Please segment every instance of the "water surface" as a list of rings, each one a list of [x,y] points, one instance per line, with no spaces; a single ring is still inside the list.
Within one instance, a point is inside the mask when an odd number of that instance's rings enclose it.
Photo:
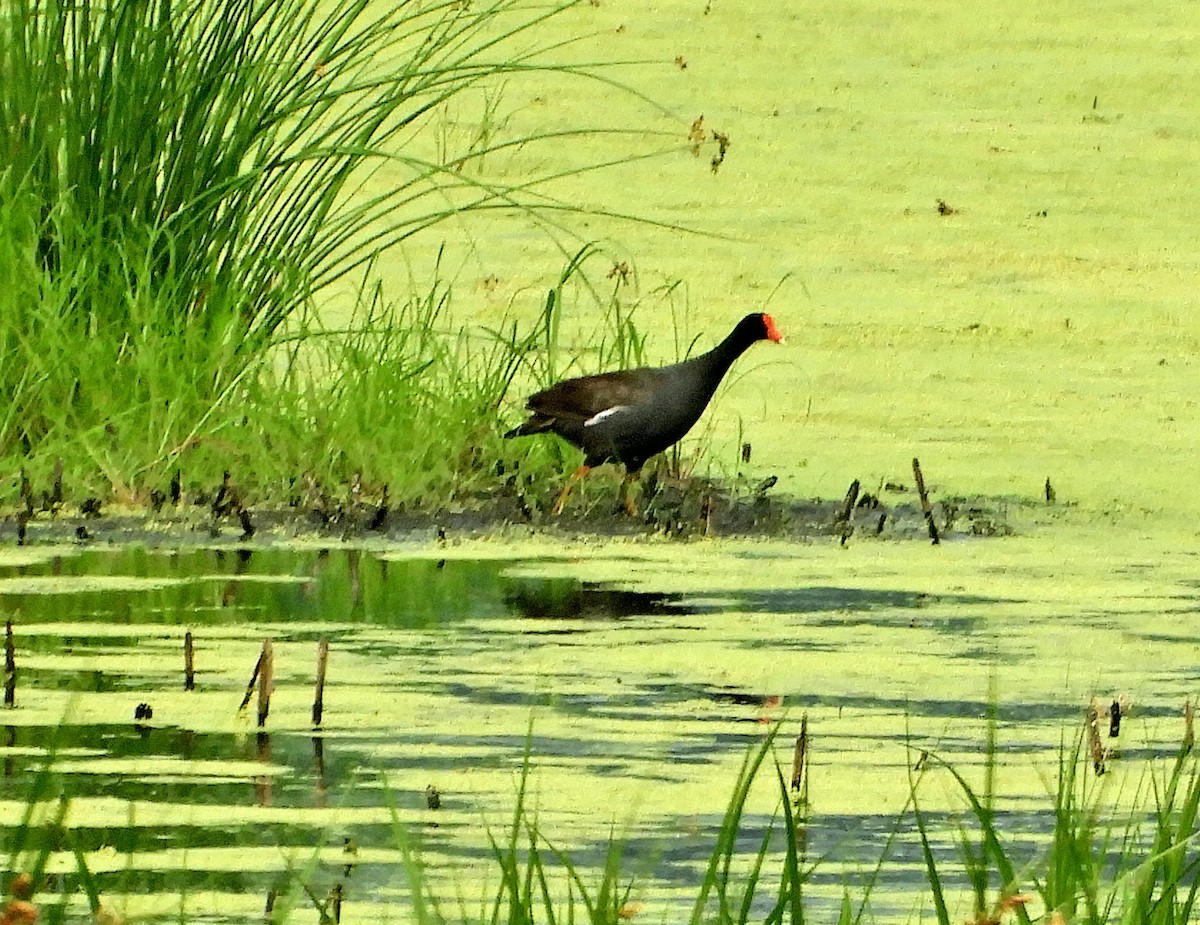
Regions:
[[[1194,555],[1131,536],[1116,556],[1102,533],[1084,531],[954,543],[710,543],[494,541],[394,548],[24,550],[0,563],[0,610],[14,620],[19,671],[16,708],[3,714],[4,844],[12,846],[26,801],[39,797],[38,819],[59,811],[52,794],[69,798],[64,821],[113,907],[165,922],[181,910],[221,922],[261,913],[269,894],[299,880],[321,898],[339,883],[355,921],[397,920],[406,891],[389,805],[420,845],[440,889],[477,907],[496,887],[487,834],[506,832],[528,746],[531,800],[543,832],[584,867],[600,864],[610,832],[624,839],[643,914],[657,921],[686,909],[744,754],[778,723],[780,761],[789,766],[792,739],[806,715],[813,741],[804,839],[812,858],[825,858],[813,879],[812,902],[831,902],[879,861],[908,799],[911,767],[924,749],[945,757],[979,785],[990,713],[997,725],[1001,827],[1030,855],[1043,839],[1060,743],[1075,736],[1088,700],[1121,697],[1131,705],[1104,783],[1116,808],[1127,804],[1151,762],[1172,755],[1182,733],[1181,705],[1195,691]],[[923,901],[919,847],[901,823],[874,900],[877,915],[901,918]],[[264,730],[239,705],[265,636],[274,643],[275,688]],[[946,773],[930,772],[921,790],[949,859],[961,800]],[[772,775],[761,776],[746,819],[747,851],[778,808]],[[331,643],[323,723],[314,731],[311,715],[317,641]],[[31,847],[52,839],[51,870],[78,883],[68,843],[35,825]],[[183,637],[190,629],[195,641],[195,691],[183,691]],[[427,808],[429,786],[440,792],[440,809]],[[140,704],[152,707],[152,719],[134,718]],[[304,899],[298,921],[317,916]],[[1073,554],[1051,557],[1067,538]]]

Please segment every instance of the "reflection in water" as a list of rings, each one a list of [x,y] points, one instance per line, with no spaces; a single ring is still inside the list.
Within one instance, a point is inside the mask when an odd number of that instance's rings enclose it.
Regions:
[[[259,806],[270,806],[272,802],[272,790],[274,778],[271,770],[266,770],[254,777],[255,802]],[[271,745],[270,734],[260,730],[256,735],[256,759],[261,765],[271,766]]]
[[[325,807],[327,803],[328,786],[326,776],[324,753],[324,737],[320,735],[313,735],[312,739],[314,776],[315,780],[314,791],[314,805],[319,808]]]
[[[690,609],[678,602],[677,596],[610,588],[571,578],[523,578],[510,581],[504,600],[520,616],[545,619],[619,619],[638,616],[691,613]]]
[[[155,554],[138,546],[108,551],[87,551],[31,565],[0,567],[0,610],[10,613],[20,609],[23,622],[67,623],[103,619],[132,624],[186,623],[193,626],[236,625],[279,618],[294,622],[365,622],[378,625],[415,628],[436,626],[462,619],[505,615],[503,563],[450,561],[443,565],[424,559],[390,561],[351,550],[304,552],[242,548],[232,555],[223,550],[197,549]],[[35,581],[48,576],[64,579],[47,586]],[[122,588],[114,579],[136,579]]]

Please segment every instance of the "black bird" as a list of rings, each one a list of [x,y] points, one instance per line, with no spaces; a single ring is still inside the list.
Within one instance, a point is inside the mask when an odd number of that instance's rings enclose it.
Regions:
[[[631,369],[565,380],[529,397],[525,407],[532,414],[526,422],[504,434],[506,438],[553,432],[584,451],[585,460],[568,481],[552,510],[559,515],[569,494],[591,468],[613,460],[625,465],[627,481],[633,479],[647,460],[680,440],[696,424],[732,363],[755,342],[767,339],[781,344],[784,340],[770,315],[755,312],[744,317],[721,343],[705,354],[665,367]],[[628,514],[637,514],[628,492],[624,502]]]

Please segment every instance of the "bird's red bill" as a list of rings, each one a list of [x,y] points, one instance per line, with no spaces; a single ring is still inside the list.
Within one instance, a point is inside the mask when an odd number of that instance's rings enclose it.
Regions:
[[[769,315],[764,314],[763,318],[766,326],[767,338],[772,341],[781,344],[786,342],[784,337],[775,324],[773,318]]]

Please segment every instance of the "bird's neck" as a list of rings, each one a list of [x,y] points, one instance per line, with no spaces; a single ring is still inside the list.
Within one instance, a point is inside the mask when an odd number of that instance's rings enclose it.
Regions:
[[[697,365],[704,367],[715,386],[739,357],[748,349],[752,342],[746,340],[736,328],[721,342],[708,352],[696,358]]]

